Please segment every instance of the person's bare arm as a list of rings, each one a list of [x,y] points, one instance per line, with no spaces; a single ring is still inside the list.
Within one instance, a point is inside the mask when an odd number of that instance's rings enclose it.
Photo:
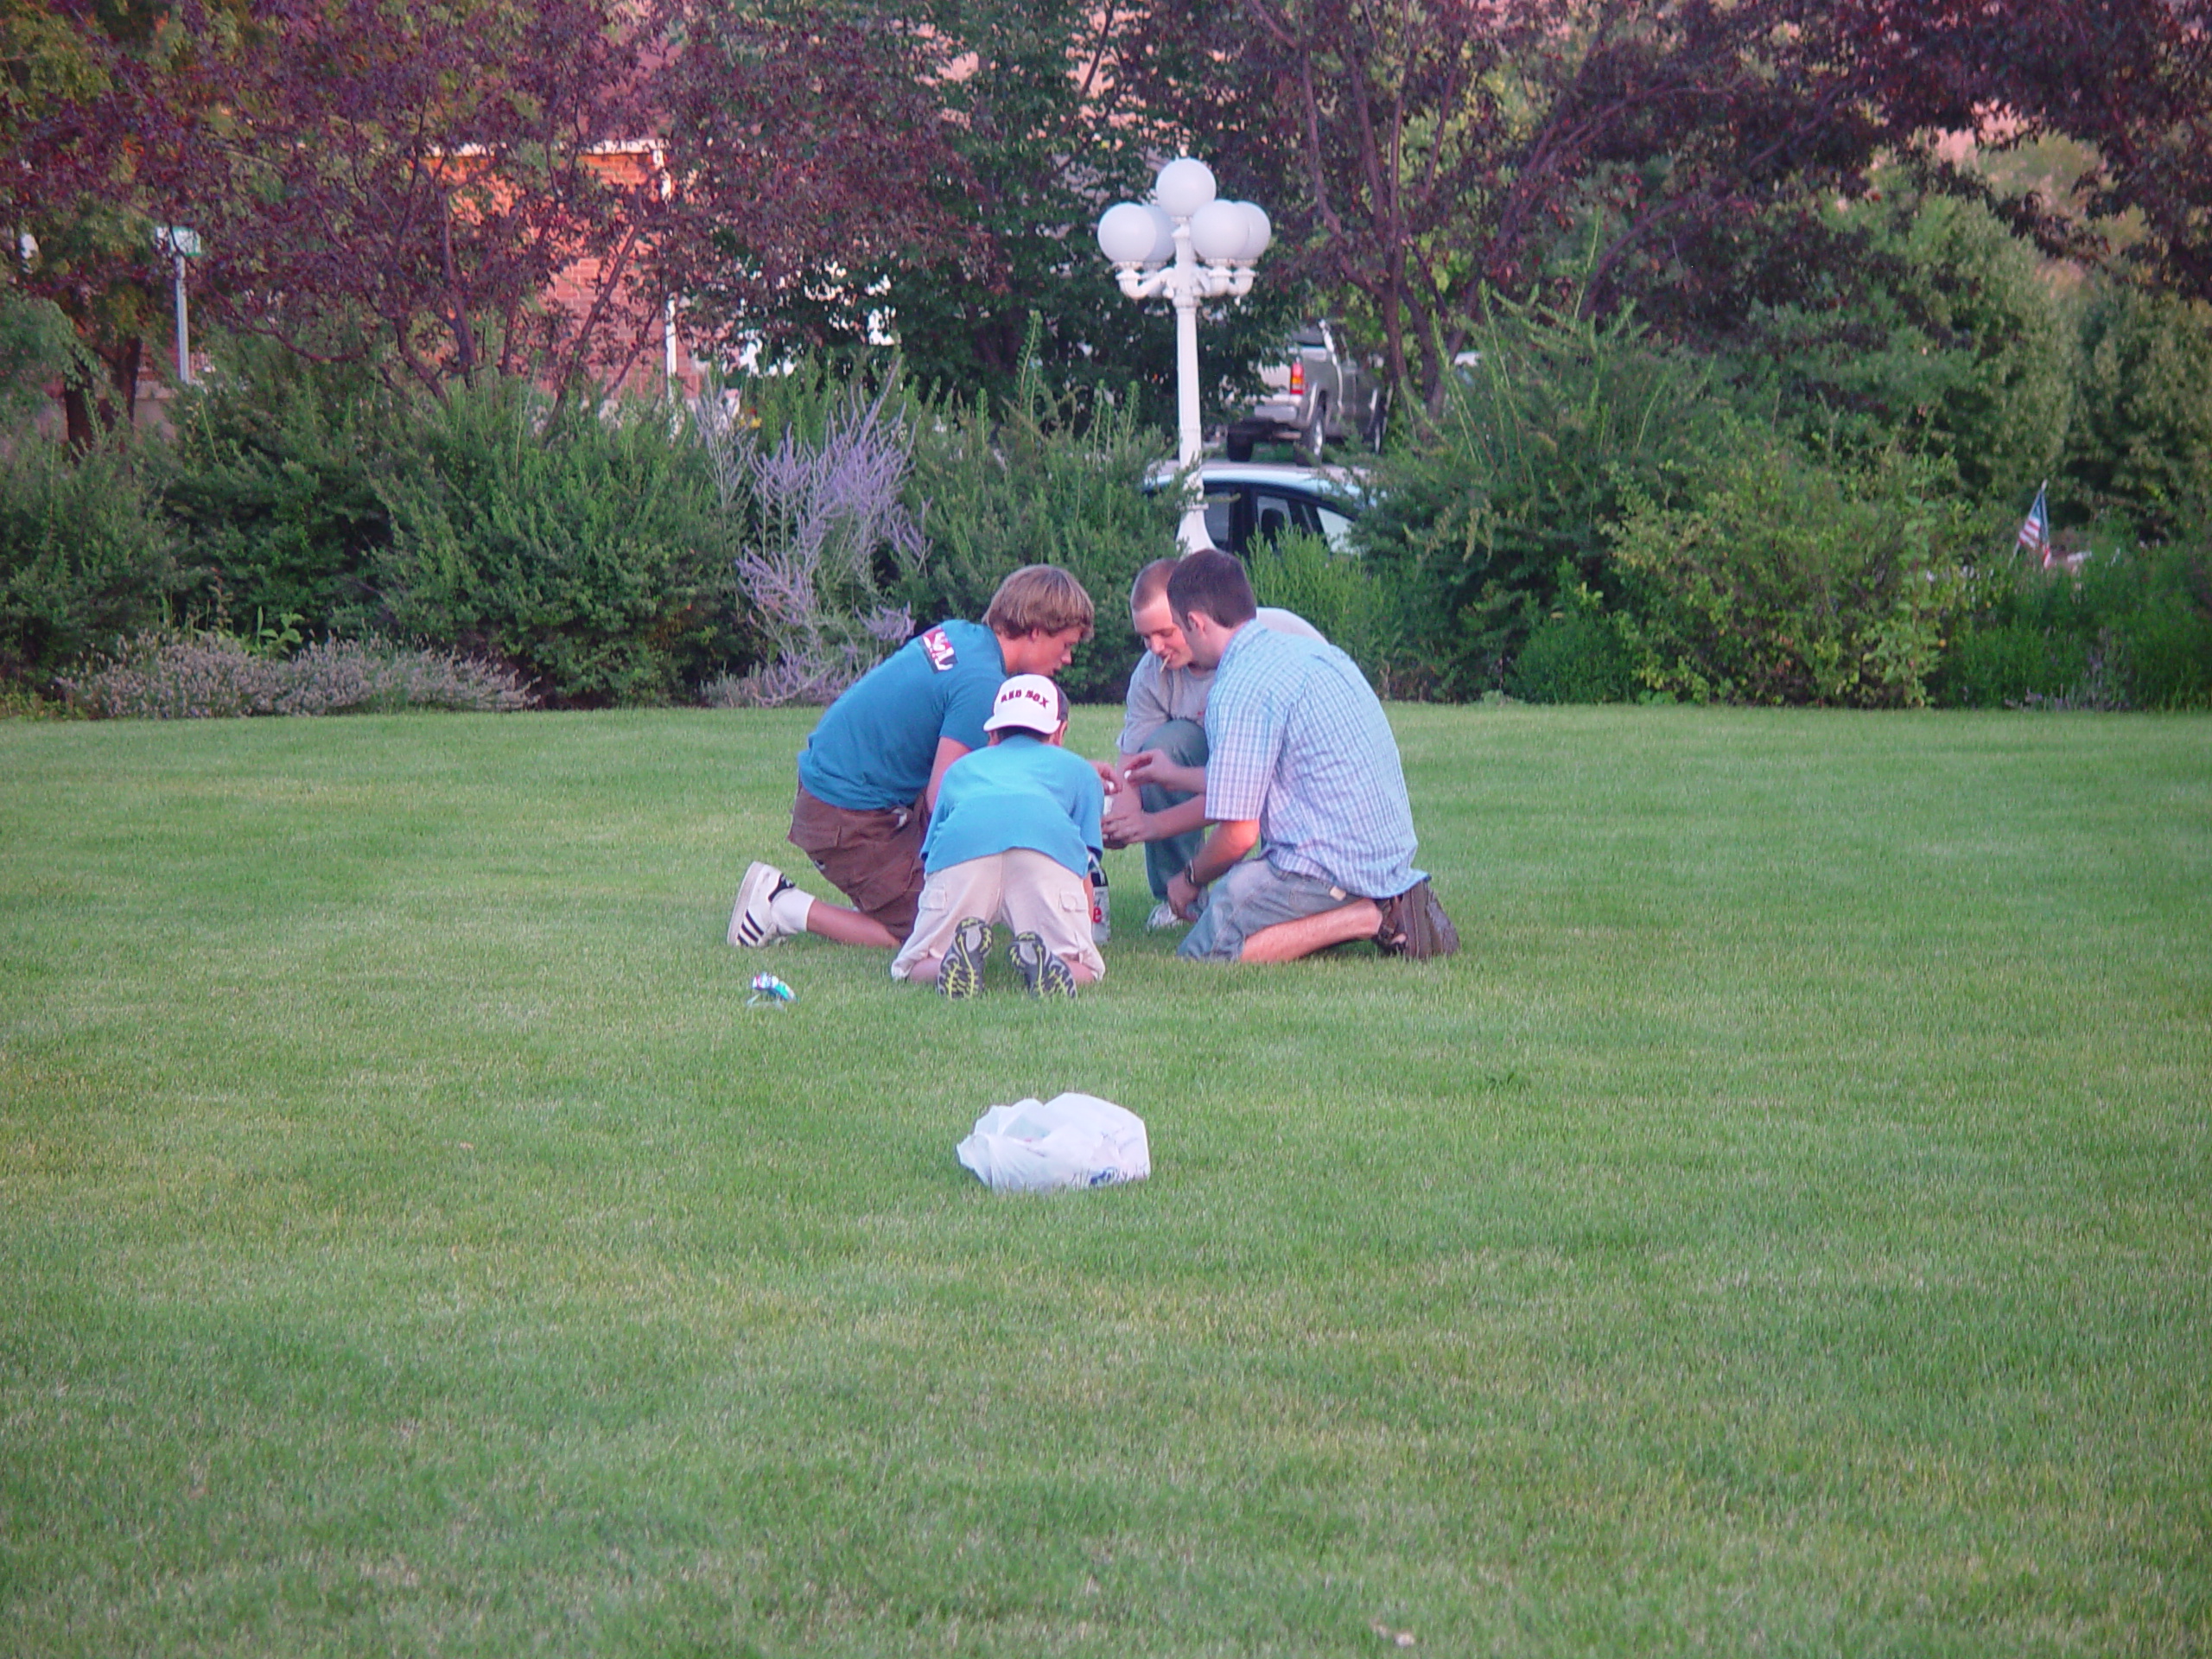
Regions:
[[[952,764],[969,752],[967,747],[952,739],[941,737],[938,746],[931,777],[925,792],[926,804],[933,816],[942,781],[945,772]]]
[[[1221,822],[1184,871],[1177,873],[1168,882],[1167,901],[1182,919],[1192,919],[1196,899],[1204,887],[1229,871],[1258,844],[1261,831],[1257,820],[1230,820]]]
[[[1104,828],[1111,845],[1119,846],[1169,839],[1200,827],[1206,822],[1203,793],[1155,812],[1144,810],[1134,791],[1109,798]]]

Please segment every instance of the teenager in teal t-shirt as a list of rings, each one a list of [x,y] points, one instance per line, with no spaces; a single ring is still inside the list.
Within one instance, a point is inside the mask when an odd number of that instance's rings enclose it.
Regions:
[[[727,936],[733,945],[762,946],[804,931],[836,941],[896,950],[911,929],[925,876],[921,854],[924,836],[947,768],[980,746],[996,690],[1009,675],[1052,673],[1070,662],[1074,645],[1090,635],[1094,611],[1090,597],[1072,574],[1054,566],[1033,564],[1001,582],[980,625],[950,620],[930,628],[848,690],[826,710],[800,758],[790,838],[852,904],[850,909],[804,893],[776,867],[756,861],[741,883]]]
[[[824,714],[798,757],[798,782],[820,800],[854,811],[912,806],[930,787],[940,740],[952,740],[966,750],[981,749],[995,696],[1008,673],[1000,641],[987,626],[948,620],[910,641],[846,691]]]
[[[913,929],[890,969],[893,979],[931,981],[949,996],[979,992],[998,925],[1013,930],[1012,960],[1033,995],[1065,994],[1103,976],[1104,967],[1091,934],[1090,862],[1099,849],[1103,790],[1096,767],[1060,746],[1066,722],[1065,696],[1048,677],[1025,675],[1009,677],[999,690],[990,720],[991,746],[961,758],[945,774],[923,851],[927,874]]]

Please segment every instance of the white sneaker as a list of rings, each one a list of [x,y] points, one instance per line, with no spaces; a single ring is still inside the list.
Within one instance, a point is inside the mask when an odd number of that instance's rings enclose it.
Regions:
[[[726,938],[731,946],[761,947],[786,938],[790,931],[776,918],[771,905],[776,893],[793,885],[779,868],[760,861],[752,862],[741,885]]]
[[[1183,921],[1166,901],[1163,900],[1155,904],[1147,918],[1146,925],[1147,931],[1156,931],[1185,925]]]

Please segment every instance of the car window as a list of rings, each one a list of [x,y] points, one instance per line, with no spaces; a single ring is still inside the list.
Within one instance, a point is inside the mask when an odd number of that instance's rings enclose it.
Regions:
[[[1293,502],[1285,495],[1255,491],[1254,497],[1254,512],[1251,535],[1254,540],[1265,540],[1282,536],[1294,528],[1304,528]]]
[[[1332,552],[1350,552],[1350,539],[1353,522],[1348,516],[1330,507],[1317,505],[1314,510],[1319,521],[1319,532],[1325,537]]]
[[[1205,502],[1205,521],[1209,540],[1215,548],[1234,550],[1233,527],[1236,498],[1234,493],[1210,493]]]

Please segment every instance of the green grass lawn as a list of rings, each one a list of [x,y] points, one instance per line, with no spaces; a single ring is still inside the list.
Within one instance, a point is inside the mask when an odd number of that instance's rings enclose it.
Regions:
[[[880,956],[801,942],[744,954],[721,938],[746,861],[779,855],[805,713],[397,717],[173,725],[0,723],[0,1653],[32,1655],[1047,1654],[1673,1653],[2170,1653],[2212,1644],[2212,719],[1503,709],[1396,708],[1423,854],[1467,946],[1447,963],[1381,962],[1364,946],[1287,969],[1205,970],[1150,935],[1137,855],[1116,854],[1109,979],[1071,1005],[893,988]],[[1142,1185],[1039,1199],[989,1195],[952,1150],[987,1105],[1066,1089],[1102,1094],[1147,1119],[1155,1173]],[[745,1007],[747,976],[770,965],[799,992],[788,1013]],[[1077,741],[1104,753],[1116,712],[1082,710]]]

